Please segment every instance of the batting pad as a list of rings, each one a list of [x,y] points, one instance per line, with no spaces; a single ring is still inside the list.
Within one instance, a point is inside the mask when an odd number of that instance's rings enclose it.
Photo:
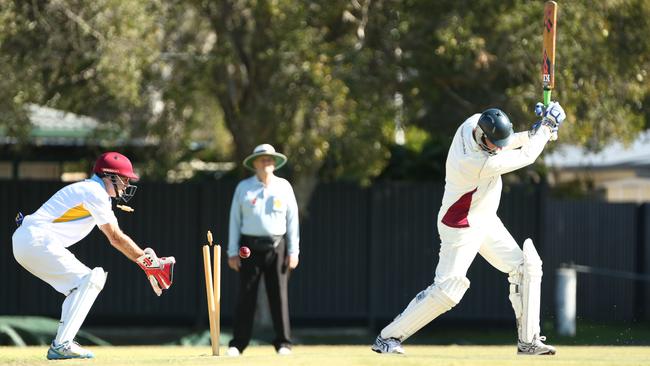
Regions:
[[[517,320],[520,321],[523,311],[523,306],[521,290],[523,273],[523,264],[519,265],[515,271],[509,273],[508,282],[509,280],[509,299],[511,303]]]
[[[527,343],[531,343],[536,335],[540,333],[540,311],[542,268],[542,261],[537,252],[533,244],[531,239],[526,239],[523,245],[523,252],[524,262],[522,268],[521,284],[517,286],[519,295],[511,293],[510,298],[513,303],[513,307],[517,318],[519,335],[520,340]],[[521,305],[515,303],[516,300],[521,301]],[[520,310],[519,314],[516,313]]]
[[[99,293],[103,289],[107,275],[101,267],[96,267],[87,275],[82,280],[81,284],[68,295],[64,301],[62,307],[62,314],[60,323],[55,340],[56,345],[68,341],[72,341],[76,335],[84,321]]]
[[[458,303],[468,288],[470,283],[468,279],[464,277],[451,277],[446,280],[438,284],[431,285],[426,289],[417,294],[402,313],[395,318],[392,322],[381,331],[381,338],[394,338],[403,341],[440,315],[448,311]]]

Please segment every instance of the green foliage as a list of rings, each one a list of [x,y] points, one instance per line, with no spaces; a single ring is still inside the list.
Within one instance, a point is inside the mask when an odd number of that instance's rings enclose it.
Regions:
[[[567,94],[573,122],[574,141],[595,150],[602,148],[614,139],[629,142],[634,138],[640,129],[645,127],[644,116],[649,114],[650,106],[644,102],[650,94],[650,39],[640,34],[650,29],[650,4],[646,1],[611,1],[592,5],[572,3],[567,5],[566,15],[569,31],[558,51],[570,55],[562,65],[558,77],[562,78],[562,92]]]
[[[125,0],[98,1],[90,3],[58,0],[49,2],[7,2],[0,16],[4,23],[0,47],[3,55],[8,55],[2,60],[8,74],[20,76],[20,88],[29,91],[22,102],[32,102],[54,106],[71,111],[93,115],[101,115],[113,108],[139,106],[142,101],[139,94],[143,70],[155,56],[156,46],[156,24],[148,6]]]
[[[426,1],[413,0],[405,3],[405,18],[409,20],[403,36],[404,64],[408,71],[406,98],[410,120],[432,132],[449,134],[464,118],[489,106],[500,106],[508,112],[519,129],[526,129],[534,118],[531,112],[533,104],[541,98],[541,30],[543,2],[505,1]],[[596,150],[615,140],[629,141],[646,125],[650,109],[649,101],[650,39],[644,35],[650,30],[650,3],[642,0],[623,0],[598,2],[563,2],[559,4],[555,99],[561,101],[570,116],[562,131],[562,142],[577,143]]]
[[[290,0],[105,0],[91,1],[67,0],[3,1],[0,7],[0,128],[24,142],[29,130],[24,104],[35,103],[95,117],[117,133],[104,146],[113,146],[126,136],[148,142],[150,149],[136,160],[147,161],[144,174],[159,179],[179,162],[195,158],[240,162],[258,143],[269,142],[290,156],[287,171],[307,192],[319,180],[349,180],[365,184],[380,176],[404,179],[440,179],[450,138],[463,119],[492,105],[507,111],[518,129],[526,129],[535,118],[530,109],[541,97],[541,30],[543,1],[447,0],[314,0],[310,2]],[[596,2],[560,2],[555,98],[563,103],[570,117],[561,132],[561,143],[576,143],[597,150],[614,140],[630,141],[647,125],[650,114],[650,2],[643,0],[615,0]],[[407,132],[407,145],[403,148],[392,146],[395,118],[401,118]],[[396,105],[396,92],[403,96],[404,105]]]
[[[414,144],[402,146],[398,145],[393,145],[390,151],[390,159],[388,165],[377,179],[382,180],[401,180],[438,181],[443,180],[445,173],[445,165],[447,154],[447,149],[450,141],[439,136],[429,137],[421,142],[421,146]]]
[[[392,123],[393,111],[381,86],[386,80],[384,73],[374,73],[366,68],[376,59],[376,50],[364,47],[361,40],[369,18],[369,3],[356,4],[345,1],[316,1],[312,2],[278,1],[223,1],[196,1],[198,12],[206,17],[216,41],[202,65],[201,72],[209,86],[205,88],[219,101],[225,123],[234,140],[233,159],[239,163],[258,144],[268,142],[289,156],[289,166],[282,174],[290,173],[300,203],[306,203],[318,179],[343,179],[366,183],[381,172],[389,157],[382,127]]]

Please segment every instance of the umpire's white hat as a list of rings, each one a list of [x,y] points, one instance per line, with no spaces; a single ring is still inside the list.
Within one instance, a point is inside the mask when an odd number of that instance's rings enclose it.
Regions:
[[[287,157],[284,155],[275,151],[275,149],[272,145],[268,144],[263,144],[256,146],[252,154],[245,158],[243,162],[243,165],[250,170],[255,171],[253,164],[253,162],[257,157],[262,156],[272,156],[275,160],[275,169],[278,169],[285,165],[287,161]]]

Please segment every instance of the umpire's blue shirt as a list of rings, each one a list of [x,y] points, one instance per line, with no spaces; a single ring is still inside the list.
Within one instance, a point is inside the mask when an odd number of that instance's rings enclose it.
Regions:
[[[240,235],[257,236],[286,235],[288,254],[296,256],[299,254],[299,227],[297,202],[291,185],[287,180],[276,176],[271,177],[269,184],[265,186],[255,175],[240,182],[237,187],[234,194],[230,212],[228,253],[229,257],[238,256]]]

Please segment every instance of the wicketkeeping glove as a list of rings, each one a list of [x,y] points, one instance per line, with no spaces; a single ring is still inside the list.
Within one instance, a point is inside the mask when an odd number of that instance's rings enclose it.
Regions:
[[[173,280],[173,270],[175,263],[175,257],[164,257],[158,258],[152,248],[144,248],[144,254],[137,259],[137,263],[144,271],[151,284],[152,287],[157,296],[161,295],[163,291],[168,289],[171,287]]]

